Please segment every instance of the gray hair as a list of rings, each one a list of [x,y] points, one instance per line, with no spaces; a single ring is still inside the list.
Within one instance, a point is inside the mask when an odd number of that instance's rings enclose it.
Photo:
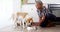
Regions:
[[[44,4],[43,3],[41,0],[35,0],[36,3]]]

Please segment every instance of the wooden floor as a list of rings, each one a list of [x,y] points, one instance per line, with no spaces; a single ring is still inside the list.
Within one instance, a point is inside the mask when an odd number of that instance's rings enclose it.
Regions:
[[[46,27],[48,28],[41,28],[41,27],[36,30],[29,30],[20,28],[16,28],[13,26],[8,26],[3,28],[2,29],[1,27],[0,32],[60,32],[60,26],[52,27],[48,27],[50,28]]]

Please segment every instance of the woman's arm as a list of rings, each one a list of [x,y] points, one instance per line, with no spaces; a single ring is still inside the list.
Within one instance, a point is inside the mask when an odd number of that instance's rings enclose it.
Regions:
[[[42,16],[39,21],[40,26],[41,24],[41,23],[45,21],[46,17],[44,16]]]

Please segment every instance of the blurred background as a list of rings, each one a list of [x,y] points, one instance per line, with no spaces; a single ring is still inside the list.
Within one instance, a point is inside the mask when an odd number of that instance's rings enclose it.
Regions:
[[[0,28],[7,27],[5,26],[13,25],[13,21],[11,19],[12,14],[16,12],[21,11],[28,12],[30,16],[31,15],[33,18],[33,19],[35,22],[38,21],[38,16],[36,10],[35,4],[35,0],[25,0],[26,2],[23,1],[23,2],[20,0],[0,0]],[[45,5],[48,9],[50,7],[50,4],[53,4],[57,6],[59,5],[59,7],[56,8],[59,8],[60,8],[60,4],[60,0],[40,0],[44,3],[44,7]],[[54,11],[54,13],[52,14],[54,14],[58,17],[60,17],[60,12],[59,14],[60,10],[58,9],[57,10],[59,11]],[[49,4],[49,7],[48,6]],[[54,7],[53,6],[53,8],[54,8]]]

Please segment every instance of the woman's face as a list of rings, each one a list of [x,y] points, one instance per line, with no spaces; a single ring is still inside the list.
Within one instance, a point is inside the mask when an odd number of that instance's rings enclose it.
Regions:
[[[37,9],[41,9],[43,6],[43,4],[37,3],[36,2],[36,7]]]

